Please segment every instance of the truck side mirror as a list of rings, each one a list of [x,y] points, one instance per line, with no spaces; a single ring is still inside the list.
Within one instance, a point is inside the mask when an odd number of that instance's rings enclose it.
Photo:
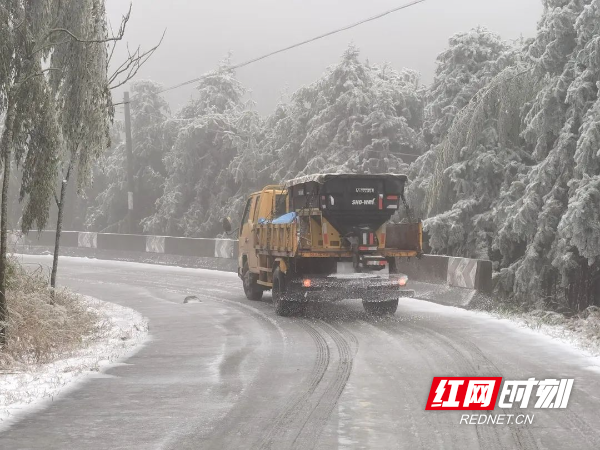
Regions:
[[[227,233],[231,232],[232,228],[231,222],[229,218],[227,217],[226,217],[222,219],[222,226],[225,232]]]

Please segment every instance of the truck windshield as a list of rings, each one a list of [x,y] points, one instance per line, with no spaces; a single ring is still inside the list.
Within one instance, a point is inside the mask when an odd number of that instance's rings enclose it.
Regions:
[[[248,215],[252,198],[249,198],[247,201],[242,217],[241,224],[241,228],[246,223],[248,219]]]

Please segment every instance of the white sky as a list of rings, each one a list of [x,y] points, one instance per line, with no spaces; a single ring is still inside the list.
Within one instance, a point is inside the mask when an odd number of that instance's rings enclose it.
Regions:
[[[133,0],[133,11],[125,39],[131,47],[150,47],[157,41],[166,27],[167,33],[161,48],[140,72],[138,78],[150,79],[169,86],[194,78],[215,68],[219,61],[231,50],[234,64],[355,22],[409,2],[402,0]],[[542,11],[542,0],[428,0],[423,3],[359,27],[240,69],[237,75],[241,82],[252,91],[251,96],[260,112],[266,114],[271,111],[284,91],[291,92],[317,79],[327,66],[334,64],[350,42],[360,47],[362,58],[375,63],[389,62],[396,68],[407,67],[421,72],[423,83],[430,83],[434,73],[436,56],[447,47],[448,38],[453,34],[482,25],[508,39],[533,36]],[[116,27],[129,4],[128,0],[107,0],[108,15]],[[166,95],[174,111],[183,105],[194,91],[189,85]],[[125,44],[114,59],[119,60],[125,56]]]

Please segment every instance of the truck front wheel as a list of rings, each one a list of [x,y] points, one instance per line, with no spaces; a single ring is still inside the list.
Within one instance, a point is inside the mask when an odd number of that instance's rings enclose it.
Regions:
[[[261,300],[263,295],[263,291],[261,287],[256,283],[256,275],[250,272],[247,260],[244,264],[242,271],[242,276],[244,292],[246,296],[249,300],[257,301]]]
[[[363,301],[363,306],[367,314],[377,316],[393,315],[396,311],[398,306],[399,301],[397,298],[396,300],[380,302],[369,302]]]
[[[273,304],[277,315],[287,317],[293,315],[295,310],[296,305],[292,302],[286,299],[286,290],[285,277],[278,267],[273,273],[273,283],[272,294]]]

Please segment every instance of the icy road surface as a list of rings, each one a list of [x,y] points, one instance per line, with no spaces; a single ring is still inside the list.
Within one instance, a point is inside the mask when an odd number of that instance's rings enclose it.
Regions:
[[[5,449],[353,449],[599,449],[598,414],[600,410],[600,373],[597,361],[547,337],[480,314],[404,298],[395,317],[376,319],[366,316],[359,302],[349,302],[313,309],[300,318],[278,318],[268,303],[246,301],[236,274],[63,257],[60,264],[60,282],[80,292],[135,309],[150,320],[150,341],[125,364],[106,370],[105,376],[92,378],[43,409],[27,417],[0,435],[0,448]],[[511,379],[575,378],[574,387],[567,410],[528,410],[535,415],[533,426],[459,425],[460,412],[430,412],[424,410],[433,376],[500,376]],[[50,264],[50,257],[25,257],[25,261]],[[184,297],[195,295],[199,301],[183,304]],[[516,408],[505,413],[521,413]]]

